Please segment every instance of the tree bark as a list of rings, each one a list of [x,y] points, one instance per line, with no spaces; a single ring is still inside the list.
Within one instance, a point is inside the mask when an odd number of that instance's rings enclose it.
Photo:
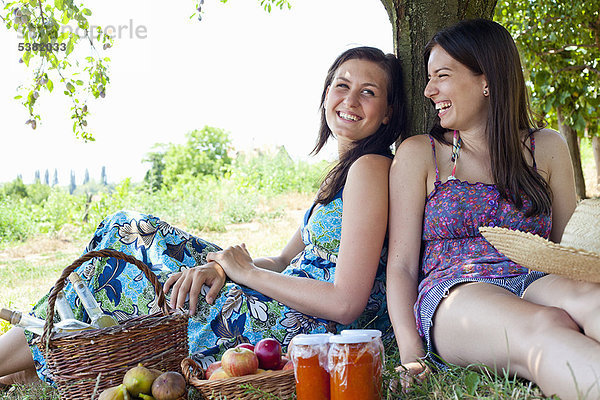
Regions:
[[[594,156],[595,163],[596,169],[596,184],[600,186],[600,137],[596,136],[592,136],[592,148]]]
[[[423,93],[426,83],[427,74],[422,55],[425,45],[437,31],[454,24],[463,19],[480,18],[492,19],[497,0],[380,0],[386,9],[393,29],[394,45],[395,52],[401,61],[403,68],[403,74],[408,103],[409,131],[411,135],[425,133],[431,128],[435,115],[435,111],[430,101],[425,98]]]
[[[571,126],[565,125],[562,110],[559,106],[557,110],[557,115],[559,130],[567,142],[572,163],[574,172],[576,191],[578,198],[583,199],[587,198],[586,193],[585,181],[583,175],[581,159],[579,146],[577,137],[577,133]]]

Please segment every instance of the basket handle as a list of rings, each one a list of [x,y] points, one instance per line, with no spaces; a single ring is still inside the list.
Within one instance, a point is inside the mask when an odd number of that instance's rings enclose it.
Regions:
[[[181,367],[182,373],[185,379],[188,384],[193,380],[205,380],[205,372],[200,365],[191,358],[187,357],[181,360]]]
[[[51,333],[54,325],[53,321],[55,304],[58,293],[64,288],[68,276],[77,268],[87,261],[95,257],[106,258],[112,257],[123,260],[138,267],[152,284],[158,299],[157,304],[161,309],[165,316],[169,315],[171,309],[166,301],[163,289],[155,274],[151,271],[147,265],[134,257],[119,251],[112,249],[103,249],[96,251],[91,251],[83,255],[72,263],[72,264],[64,269],[61,275],[58,279],[49,296],[48,300],[46,321],[41,339],[42,343],[46,342],[46,347],[49,347]]]

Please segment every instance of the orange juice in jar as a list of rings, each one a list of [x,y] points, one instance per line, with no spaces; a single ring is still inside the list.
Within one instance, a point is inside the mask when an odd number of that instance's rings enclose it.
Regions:
[[[381,391],[378,387],[381,383],[381,370],[378,366],[380,358],[380,349],[372,340],[371,336],[362,334],[333,335],[330,339],[330,345],[328,361],[331,378],[331,400],[381,400]]]
[[[375,376],[379,378],[379,380],[376,384],[375,388],[377,393],[375,398],[380,398],[383,396],[382,379],[382,375],[383,367],[385,364],[385,351],[382,339],[381,340],[382,334],[381,330],[371,329],[346,329],[348,330],[343,330],[339,333],[342,335],[365,334],[371,337],[371,343],[379,349],[379,357],[376,358],[375,369]]]
[[[330,376],[328,370],[328,360],[329,338],[332,334],[301,334],[294,337],[291,342],[289,348],[289,356],[293,363],[295,375],[297,400],[330,400]]]

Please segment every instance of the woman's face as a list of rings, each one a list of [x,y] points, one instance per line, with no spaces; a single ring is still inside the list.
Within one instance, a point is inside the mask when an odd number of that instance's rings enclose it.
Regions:
[[[391,109],[387,101],[387,91],[388,81],[386,73],[378,64],[366,60],[352,59],[345,62],[338,68],[330,85],[327,89],[325,104],[325,115],[328,126],[341,144],[348,144],[374,134],[382,124],[387,124],[391,115]]]
[[[465,66],[453,58],[441,47],[437,45],[432,48],[428,62],[428,76],[429,80],[424,92],[425,96],[434,102],[442,127],[453,130],[465,131],[484,128],[487,120],[489,100],[484,91],[488,90],[486,78],[483,74],[477,75]]]

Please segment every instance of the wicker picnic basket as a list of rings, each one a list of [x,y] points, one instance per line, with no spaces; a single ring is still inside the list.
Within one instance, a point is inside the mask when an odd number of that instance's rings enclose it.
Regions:
[[[38,346],[46,358],[48,374],[55,382],[62,400],[83,400],[96,399],[104,389],[121,384],[126,371],[140,363],[149,368],[154,368],[164,371],[179,371],[181,360],[188,356],[187,315],[179,311],[170,310],[166,302],[162,286],[155,275],[145,264],[131,256],[112,249],[87,252],[65,269],[52,290],[48,300],[48,310],[43,334],[38,342]],[[95,257],[114,257],[135,265],[141,270],[154,287],[157,298],[157,305],[163,311],[147,315],[138,316],[125,321],[118,325],[100,329],[85,330],[66,334],[52,334],[54,309],[57,294],[62,290],[69,274],[82,264]]]
[[[184,376],[189,385],[193,387],[199,395],[199,399],[205,400],[226,398],[231,399],[248,400],[262,398],[261,394],[269,394],[274,395],[283,400],[293,398],[295,390],[294,370],[286,370],[267,372],[259,374],[216,380],[206,380],[202,369],[195,361],[189,358],[184,358],[181,363],[181,368]],[[258,389],[260,394],[254,392],[248,388]]]

